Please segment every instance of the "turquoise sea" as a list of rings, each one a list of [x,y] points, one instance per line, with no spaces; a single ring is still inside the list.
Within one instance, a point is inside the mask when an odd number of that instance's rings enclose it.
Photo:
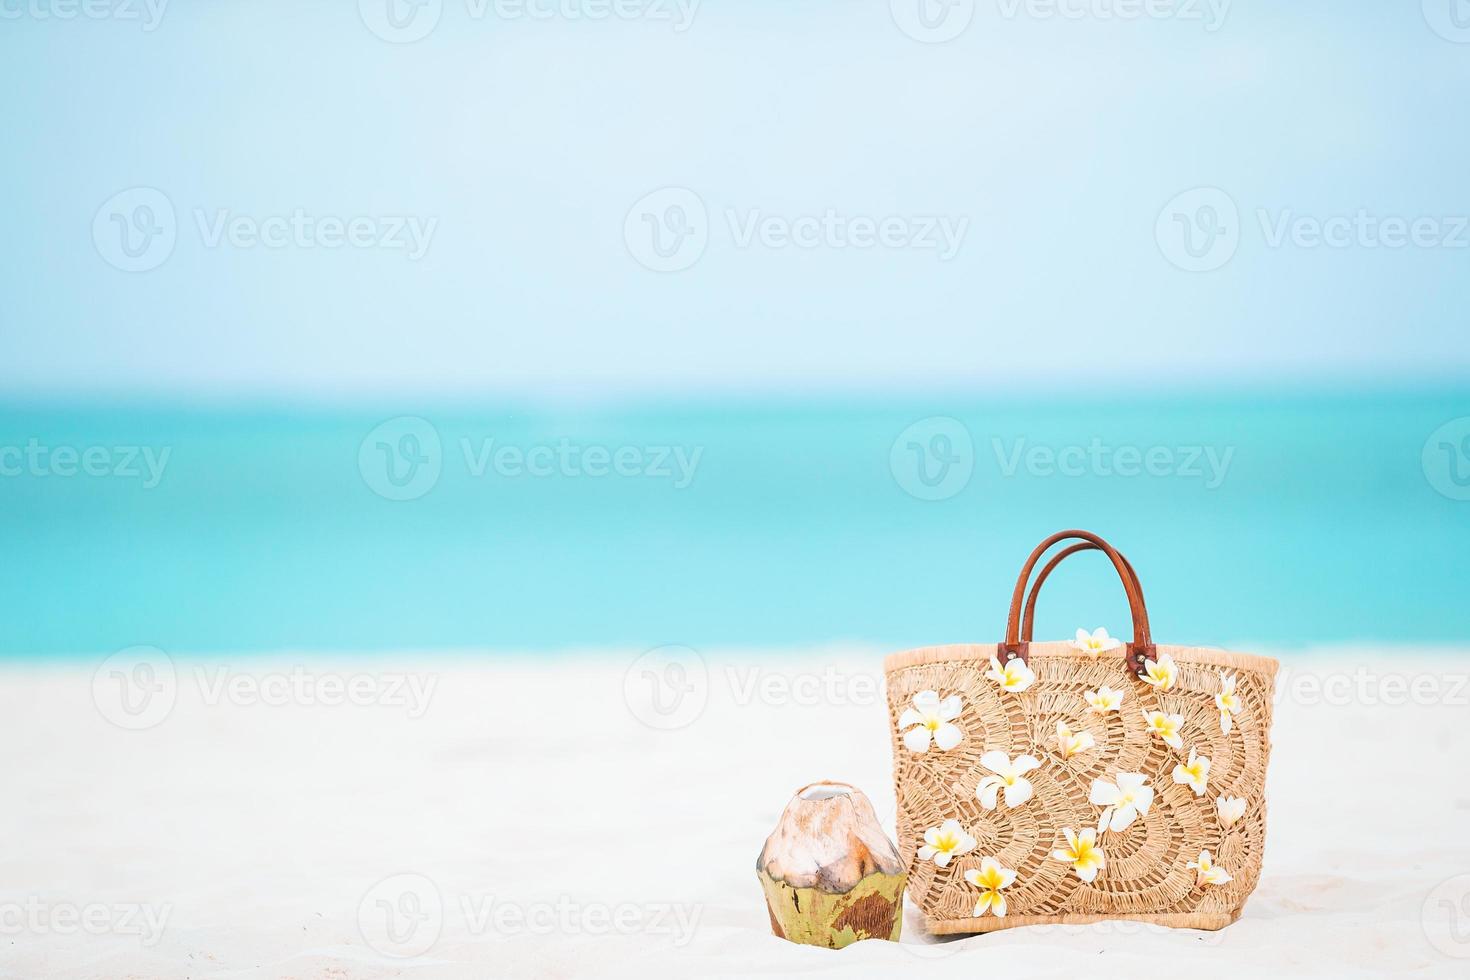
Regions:
[[[1232,392],[1124,398],[1063,391],[1019,398],[734,399],[593,406],[389,404],[359,407],[44,403],[0,405],[0,654],[9,657],[91,656],[142,643],[177,652],[448,650],[541,651],[680,643],[700,648],[850,643],[888,647],[999,639],[1013,578],[1031,546],[1053,530],[1076,526],[1101,532],[1128,554],[1144,579],[1157,640],[1281,648],[1350,641],[1463,643],[1470,629],[1470,429],[1470,389],[1415,391]],[[1038,634],[1063,637],[1082,624],[1127,633],[1122,592],[1099,556],[1083,555],[1056,578],[1041,606]]]

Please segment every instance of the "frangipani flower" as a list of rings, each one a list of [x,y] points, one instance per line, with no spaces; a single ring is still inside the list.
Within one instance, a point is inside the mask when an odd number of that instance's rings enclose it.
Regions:
[[[1084,629],[1077,629],[1075,639],[1069,642],[1072,647],[1095,658],[1101,654],[1116,649],[1122,645],[1120,640],[1110,637],[1105,628],[1099,627],[1090,634]]]
[[[1123,698],[1123,691],[1113,691],[1108,685],[1103,685],[1096,691],[1085,691],[1085,699],[1089,705],[1091,710],[1099,714],[1105,714],[1109,712],[1118,710]]]
[[[1157,660],[1149,659],[1144,660],[1145,673],[1139,679],[1161,691],[1167,691],[1173,687],[1177,679],[1177,667],[1169,654],[1162,654]]]
[[[1003,691],[1019,693],[1027,689],[1035,680],[1035,674],[1023,660],[1018,657],[1008,660],[1003,667],[997,657],[991,656],[990,661],[990,669],[985,676],[997,683]]]
[[[1205,793],[1206,784],[1211,763],[1209,757],[1197,756],[1196,749],[1191,747],[1187,762],[1176,764],[1172,774],[1174,783],[1187,785],[1192,789],[1196,796],[1201,796]]]
[[[1085,730],[1075,734],[1071,730],[1065,721],[1057,721],[1057,740],[1059,752],[1064,759],[1070,758],[1077,753],[1095,748],[1095,740],[1091,733]]]
[[[1179,714],[1167,714],[1163,711],[1155,710],[1142,712],[1147,726],[1152,733],[1162,739],[1173,748],[1182,748],[1182,739],[1178,732],[1183,723],[1183,717]]]
[[[897,724],[900,729],[909,729],[903,733],[904,744],[913,753],[924,753],[928,751],[931,739],[941,752],[951,750],[963,740],[964,732],[951,721],[959,715],[962,709],[962,699],[957,694],[941,700],[935,691],[925,690],[917,693],[912,700],[912,707],[905,709]]]
[[[1098,832],[1108,829],[1116,832],[1124,830],[1134,822],[1138,815],[1147,815],[1154,797],[1154,789],[1146,785],[1146,777],[1139,773],[1120,773],[1116,773],[1116,784],[1099,779],[1093,781],[1089,795],[1089,802],[1107,807],[1102,813],[1098,825]]]
[[[1040,761],[1029,755],[1021,755],[1012,760],[1003,751],[993,750],[981,756],[981,765],[995,774],[983,778],[977,786],[976,795],[986,810],[996,809],[998,792],[1003,788],[1006,807],[1019,807],[1032,797],[1034,791],[1031,783],[1024,774],[1040,767]]]
[[[1187,867],[1197,870],[1197,884],[1201,886],[1206,885],[1224,885],[1233,879],[1225,869],[1214,864],[1210,851],[1202,849],[1196,861],[1188,862]]]
[[[980,869],[969,869],[964,872],[965,881],[982,890],[973,912],[974,917],[982,917],[988,910],[998,917],[1005,917],[1007,909],[1007,901],[1000,891],[1013,883],[1017,874],[1015,870],[1004,868],[995,858],[986,856],[982,860]]]
[[[956,819],[947,819],[940,827],[927,829],[924,833],[925,844],[918,849],[917,855],[920,860],[933,860],[938,867],[946,867],[953,858],[967,853],[976,846],[976,839],[967,833]]]
[[[1233,715],[1240,710],[1240,702],[1238,697],[1235,693],[1236,679],[1235,675],[1227,675],[1221,672],[1222,691],[1214,697],[1219,713],[1219,719],[1222,733],[1229,733],[1233,725]]]
[[[1217,811],[1222,827],[1229,828],[1244,815],[1247,805],[1245,799],[1224,795],[1220,795],[1216,800]]]
[[[1096,844],[1096,831],[1092,828],[1086,828],[1079,833],[1067,826],[1061,829],[1067,840],[1067,847],[1055,850],[1051,854],[1052,858],[1070,864],[1080,880],[1090,883],[1096,878],[1098,871],[1105,867],[1105,858],[1102,848]]]

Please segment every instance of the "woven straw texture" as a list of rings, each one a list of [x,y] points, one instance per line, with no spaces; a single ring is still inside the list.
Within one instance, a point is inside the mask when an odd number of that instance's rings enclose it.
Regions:
[[[1125,673],[1121,649],[1094,659],[1063,642],[1032,643],[1029,660],[1037,680],[1022,693],[1006,692],[985,676],[995,645],[959,645],[919,649],[889,656],[885,669],[894,753],[899,851],[909,865],[909,893],[934,933],[985,932],[1020,925],[1092,922],[1107,918],[1137,919],[1170,926],[1217,929],[1234,921],[1258,881],[1264,848],[1266,809],[1264,795],[1276,660],[1192,647],[1157,646],[1179,666],[1174,688],[1161,692]],[[1156,792],[1150,810],[1124,830],[1099,835],[1107,864],[1091,884],[1050,853],[1065,844],[1062,828],[1096,828],[1102,808],[1087,799],[1093,779],[1113,781],[1118,772],[1142,772]],[[897,722],[918,691],[961,696],[963,741],[950,751],[911,752],[903,743]],[[990,772],[979,763],[984,752],[1033,755],[1042,765],[1027,774],[1035,795],[1020,807],[985,810],[976,796],[977,784]],[[978,892],[963,876],[988,856],[1018,873],[1006,892],[1008,915],[973,917]],[[976,839],[976,847],[944,867],[916,858],[925,830],[954,818]],[[1174,749],[1148,730],[1141,712],[1154,710],[1183,715],[1182,749]],[[1171,777],[1192,748],[1212,761],[1202,797]],[[1240,708],[1229,733],[1222,733],[1213,696],[1221,690],[1221,672],[1235,675]],[[1058,721],[1093,734],[1097,747],[1063,760],[1055,740]],[[1233,879],[1225,885],[1198,885],[1195,871],[1186,866],[1206,848]],[[1119,711],[1092,713],[1083,695],[1104,685],[1125,692]],[[1246,800],[1245,815],[1226,830],[1214,802],[1222,794]]]

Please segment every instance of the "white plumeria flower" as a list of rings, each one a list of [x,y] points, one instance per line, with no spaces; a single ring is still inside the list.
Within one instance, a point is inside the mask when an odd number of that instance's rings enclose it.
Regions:
[[[1005,917],[1007,909],[1007,901],[1000,891],[1014,882],[1017,872],[1003,867],[995,858],[986,856],[982,860],[980,869],[969,869],[964,872],[965,881],[982,890],[973,912],[974,917],[981,917],[988,911],[999,917]]]
[[[1116,773],[1116,783],[1110,783],[1099,778],[1093,781],[1089,795],[1089,803],[1105,806],[1098,824],[1098,831],[1109,830],[1116,832],[1124,830],[1132,824],[1139,815],[1147,815],[1154,797],[1154,789],[1146,785],[1146,777],[1139,773],[1121,773]]]
[[[1159,690],[1164,691],[1171,689],[1176,682],[1178,673],[1177,667],[1171,656],[1167,654],[1159,655],[1158,660],[1144,659],[1144,666],[1145,672],[1139,679]]]
[[[1197,884],[1201,886],[1206,885],[1222,885],[1231,881],[1232,877],[1225,869],[1214,864],[1210,851],[1202,849],[1196,861],[1188,862],[1187,867],[1197,870]]]
[[[1009,659],[1003,667],[996,656],[991,656],[990,661],[990,669],[985,676],[997,683],[1003,691],[1019,693],[1029,688],[1036,678],[1035,674],[1020,657]]]
[[[1012,760],[1003,751],[993,750],[981,756],[981,765],[995,774],[983,778],[977,786],[976,795],[986,810],[996,809],[998,792],[1003,788],[1006,807],[1018,807],[1031,798],[1034,791],[1031,783],[1023,774],[1039,768],[1041,762],[1029,755],[1021,755]]]
[[[956,819],[947,819],[940,827],[927,829],[924,833],[925,844],[918,848],[917,855],[920,860],[933,860],[938,867],[946,867],[953,858],[967,853],[976,846],[976,839],[967,833]]]
[[[1228,828],[1243,817],[1247,805],[1245,799],[1224,795],[1216,798],[1216,805],[1219,818],[1223,827]]]
[[[1071,730],[1065,721],[1057,721],[1057,740],[1059,752],[1064,759],[1068,759],[1080,752],[1095,748],[1095,740],[1091,733],[1085,730],[1075,734]]]
[[[949,751],[961,742],[965,734],[951,720],[958,717],[962,709],[962,699],[957,694],[941,700],[936,691],[926,690],[917,693],[912,700],[912,707],[905,709],[897,724],[900,729],[909,729],[903,733],[904,744],[913,753],[925,753],[929,749],[931,738],[940,751]]]
[[[1155,710],[1142,712],[1147,726],[1151,732],[1162,739],[1167,744],[1176,749],[1182,748],[1182,738],[1178,733],[1183,724],[1183,717],[1179,714],[1167,714],[1163,711]]]
[[[1090,634],[1085,630],[1080,628],[1076,630],[1075,640],[1069,641],[1072,647],[1095,658],[1106,652],[1119,648],[1122,644],[1120,640],[1110,637],[1105,628],[1099,627]]]
[[[1187,785],[1192,789],[1196,796],[1204,795],[1211,762],[1208,757],[1198,756],[1195,748],[1191,747],[1187,762],[1176,764],[1172,774],[1174,783]]]
[[[1235,690],[1237,680],[1235,675],[1227,675],[1221,672],[1222,691],[1214,697],[1219,714],[1219,719],[1222,733],[1229,733],[1234,725],[1232,716],[1240,710],[1240,702]]]
[[[1123,692],[1114,690],[1104,684],[1096,691],[1087,691],[1084,696],[1091,710],[1099,714],[1105,714],[1109,712],[1118,710],[1123,698]]]
[[[1055,850],[1051,854],[1052,858],[1070,864],[1080,880],[1089,883],[1095,879],[1099,870],[1105,867],[1105,858],[1103,850],[1096,842],[1096,831],[1092,828],[1086,828],[1079,833],[1068,827],[1063,827],[1062,831],[1067,841],[1067,847]]]

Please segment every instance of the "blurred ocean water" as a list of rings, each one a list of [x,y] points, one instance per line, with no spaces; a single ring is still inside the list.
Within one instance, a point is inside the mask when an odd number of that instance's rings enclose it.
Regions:
[[[501,651],[851,642],[892,647],[1000,638],[1013,578],[1032,545],[1057,528],[1084,527],[1109,536],[1137,565],[1147,590],[1156,638],[1164,642],[1287,646],[1346,641],[1455,642],[1470,636],[1470,391],[1240,393],[1125,399],[1068,394],[1006,402],[955,398],[694,403],[561,408],[402,405],[283,409],[40,403],[0,405],[0,656],[90,656],[141,643],[180,653],[466,649]],[[1101,557],[1084,555],[1056,575],[1039,607],[1038,635],[1056,638],[1083,624],[1128,633],[1122,592]]]

